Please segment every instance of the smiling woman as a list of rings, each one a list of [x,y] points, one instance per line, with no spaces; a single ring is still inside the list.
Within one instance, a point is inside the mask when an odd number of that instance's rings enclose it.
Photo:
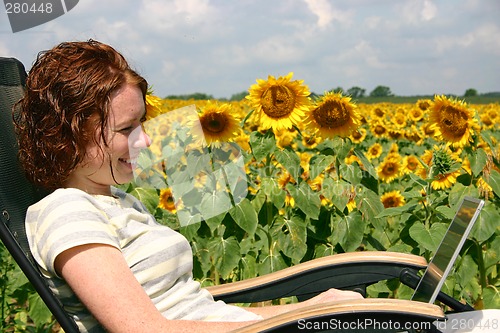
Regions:
[[[67,42],[41,53],[29,73],[26,85],[26,93],[20,103],[17,128],[21,142],[20,159],[31,180],[37,185],[46,187],[51,193],[29,207],[26,216],[26,233],[31,252],[44,278],[82,332],[222,332],[245,326],[251,322],[305,306],[327,301],[362,297],[354,292],[330,290],[300,304],[246,309],[218,301],[193,278],[193,252],[186,237],[166,226],[159,224],[140,200],[115,186],[132,180],[135,160],[139,151],[152,144],[143,129],[143,120],[147,117],[146,106],[147,81],[130,67],[123,56],[110,46],[91,40],[87,42]],[[236,122],[226,109],[213,106],[207,109],[199,119],[212,140],[227,138],[237,128]],[[172,208],[168,193],[164,192],[164,208]],[[185,127],[178,127],[177,131],[184,133]]]

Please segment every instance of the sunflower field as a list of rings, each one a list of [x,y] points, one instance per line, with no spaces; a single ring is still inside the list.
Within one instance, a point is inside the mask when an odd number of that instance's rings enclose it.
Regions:
[[[204,201],[204,194],[177,197],[169,187],[166,162],[161,162],[151,174],[160,174],[159,185],[151,189],[136,182],[122,187],[143,201],[158,221],[179,231],[192,243],[194,261],[194,276],[206,286],[250,278],[282,269],[311,259],[344,252],[375,250],[410,253],[431,258],[464,196],[482,198],[486,203],[445,285],[445,292],[480,309],[487,308],[500,308],[500,282],[499,278],[500,232],[500,104],[469,105],[458,99],[441,96],[411,104],[357,104],[348,96],[330,92],[313,99],[303,81],[292,79],[292,73],[279,78],[258,79],[242,102],[204,101],[188,101],[161,99],[151,94],[147,96],[147,117],[151,119],[194,104],[205,148],[213,152],[225,142],[240,150],[245,175],[235,177],[244,180],[245,195],[238,198],[238,203],[192,223],[179,223],[179,211],[196,201]],[[393,280],[370,286],[368,292],[370,297],[393,297],[408,299],[413,291]],[[148,135],[166,140],[173,136],[169,129],[156,126]],[[184,169],[205,163],[197,152],[185,158]],[[216,186],[209,193],[211,200],[215,192],[234,192],[235,187]],[[177,136],[187,137],[177,128]],[[162,142],[174,150],[172,142]]]

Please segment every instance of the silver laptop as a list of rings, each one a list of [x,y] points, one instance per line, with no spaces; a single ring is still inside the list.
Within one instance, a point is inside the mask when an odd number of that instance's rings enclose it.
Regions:
[[[466,196],[461,203],[458,210],[442,240],[422,277],[417,286],[411,299],[417,301],[434,303],[457,257],[481,210],[484,205],[484,201],[476,198]]]

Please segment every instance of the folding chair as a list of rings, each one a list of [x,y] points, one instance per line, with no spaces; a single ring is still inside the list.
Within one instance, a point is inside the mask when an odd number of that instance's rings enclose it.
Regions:
[[[368,286],[381,280],[397,278],[404,282],[411,276],[417,276],[417,272],[427,266],[425,258],[407,254],[375,251],[343,254],[317,259],[274,273],[252,279],[209,288],[215,299],[220,299],[229,303],[238,302],[256,302],[290,296],[297,296],[299,300],[304,300],[330,288],[349,289],[365,293]],[[12,114],[13,105],[22,97],[26,74],[24,67],[19,61],[13,58],[0,58],[0,209],[1,213],[0,238],[66,333],[79,331],[72,318],[65,312],[64,308],[48,287],[40,273],[30,251],[26,236],[24,221],[27,208],[44,196],[44,192],[34,186],[26,180],[17,160],[17,143],[13,127]],[[367,299],[360,301],[333,303],[308,308],[269,320],[265,320],[254,326],[242,330],[242,332],[259,331],[288,332],[301,330],[297,320],[306,320],[304,324],[312,320],[334,318],[345,320],[374,319],[389,318],[393,321],[430,323],[437,319],[444,319],[444,314],[439,306],[428,304],[408,304],[409,301],[384,299]]]

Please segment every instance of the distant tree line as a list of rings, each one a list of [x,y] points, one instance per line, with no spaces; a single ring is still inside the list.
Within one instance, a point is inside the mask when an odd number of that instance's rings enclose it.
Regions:
[[[346,90],[341,87],[334,88],[329,91],[346,95],[351,97],[354,99],[361,99],[366,97],[375,98],[391,97],[395,96],[391,91],[390,87],[382,85],[377,85],[367,96],[366,89],[356,86],[354,86]],[[169,95],[165,97],[167,99],[192,100],[211,100],[215,99],[213,95],[197,92],[197,93],[178,95]],[[474,97],[478,96],[491,97],[500,97],[500,92],[492,92],[479,94],[477,90],[473,88],[467,89],[462,97]],[[234,101],[242,101],[248,93],[248,91],[243,91],[238,93],[233,94],[229,99],[225,98],[216,98],[217,100]],[[313,92],[311,92],[312,97],[318,97],[319,95]]]

